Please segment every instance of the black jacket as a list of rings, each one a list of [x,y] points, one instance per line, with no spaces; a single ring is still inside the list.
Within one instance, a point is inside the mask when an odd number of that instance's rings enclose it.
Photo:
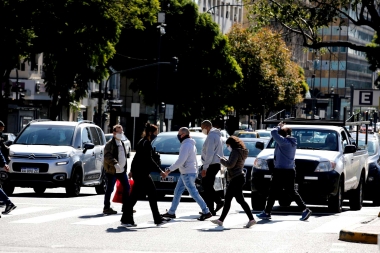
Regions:
[[[145,138],[142,138],[137,144],[135,156],[134,157],[131,166],[132,177],[147,176],[149,176],[150,172],[155,171],[159,171],[161,170],[159,166],[154,160],[152,156],[153,152],[153,149],[151,143],[152,142]]]

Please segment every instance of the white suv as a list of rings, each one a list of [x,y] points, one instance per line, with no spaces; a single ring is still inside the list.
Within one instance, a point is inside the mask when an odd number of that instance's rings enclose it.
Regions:
[[[88,121],[75,122],[55,121],[39,121],[37,120],[30,123],[24,128],[10,147],[9,155],[11,159],[9,173],[4,170],[0,170],[0,178],[3,183],[3,188],[7,194],[12,194],[15,187],[32,187],[37,194],[43,194],[47,188],[65,187],[67,195],[72,196],[78,196],[80,193],[81,186],[95,187],[97,194],[104,194],[106,189],[106,179],[103,167],[103,159],[105,140],[104,134],[102,130],[92,122]]]

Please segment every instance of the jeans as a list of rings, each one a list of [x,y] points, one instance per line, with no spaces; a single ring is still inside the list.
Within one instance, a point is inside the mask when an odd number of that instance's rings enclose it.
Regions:
[[[221,198],[216,192],[214,188],[215,179],[216,175],[221,168],[221,164],[216,163],[218,164],[211,164],[208,168],[206,174],[206,176],[202,178],[202,186],[204,190],[204,191],[203,195],[206,203],[210,210],[210,212],[214,214],[215,212],[214,205],[214,201],[217,205],[222,203],[222,199]]]
[[[225,202],[222,213],[219,219],[219,220],[223,222],[227,215],[230,209],[231,203],[234,196],[236,200],[241,206],[247,215],[250,221],[254,219],[251,210],[247,202],[245,201],[243,193],[243,187],[245,183],[245,175],[241,175],[234,178],[230,181],[228,186],[227,189],[225,197]]]
[[[0,201],[2,201],[6,204],[10,204],[11,202],[7,195],[6,194],[0,186]]]
[[[266,213],[271,213],[274,204],[276,199],[276,195],[280,194],[283,190],[296,202],[298,206],[302,208],[302,210],[306,209],[306,206],[304,202],[298,192],[295,188],[295,175],[296,177],[295,169],[277,169],[275,168],[272,174],[270,185],[270,189],[268,198],[265,210]]]
[[[170,214],[175,214],[176,210],[178,206],[182,195],[185,189],[187,189],[187,190],[193,199],[197,202],[201,209],[204,214],[205,214],[209,213],[209,209],[206,204],[202,197],[200,195],[195,185],[196,173],[190,173],[188,174],[181,174],[179,178],[176,186],[174,191],[174,195],[173,199],[172,204],[168,212]]]
[[[139,196],[144,196],[148,195],[148,199],[149,203],[152,213],[155,225],[161,223],[162,219],[158,209],[157,200],[156,188],[154,183],[150,175],[146,175],[140,176],[133,177],[134,183],[130,197],[129,201],[126,206],[128,207],[124,211],[121,220],[123,223],[127,223],[134,224],[133,213],[133,208],[137,201]]]
[[[104,199],[104,209],[109,208],[110,208],[110,199],[111,195],[114,190],[115,183],[117,178],[119,180],[123,187],[123,204],[122,211],[124,208],[124,204],[125,206],[129,199],[130,186],[127,175],[124,171],[123,173],[118,173],[112,174],[106,173],[107,181],[107,188]]]

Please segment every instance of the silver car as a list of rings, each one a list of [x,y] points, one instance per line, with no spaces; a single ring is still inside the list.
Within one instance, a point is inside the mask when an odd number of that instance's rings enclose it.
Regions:
[[[103,167],[103,158],[105,139],[103,131],[93,123],[88,121],[75,122],[55,121],[32,121],[24,128],[10,147],[9,156],[11,160],[9,164],[10,169],[8,173],[4,169],[0,169],[0,178],[3,182],[3,188],[7,194],[12,194],[15,187],[32,187],[37,194],[43,194],[47,188],[65,187],[67,195],[72,196],[78,196],[80,193],[81,186],[95,187],[97,194],[104,194],[106,189],[106,179]]]

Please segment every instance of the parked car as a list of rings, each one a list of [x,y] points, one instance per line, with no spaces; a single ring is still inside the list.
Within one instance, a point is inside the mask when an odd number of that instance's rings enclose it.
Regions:
[[[359,134],[358,139],[358,147],[361,149],[367,149],[369,157],[367,161],[368,163],[368,178],[363,190],[364,199],[368,200],[372,200],[374,205],[380,206],[380,197],[379,193],[380,189],[380,166],[378,162],[380,159],[380,136],[377,132],[372,135],[368,135],[368,142],[365,146],[365,134]],[[356,134],[351,133],[352,137],[356,142]]]
[[[238,132],[235,136],[239,137],[240,138],[260,138],[260,134],[257,132],[251,132],[245,131],[243,132]]]
[[[16,138],[16,135],[12,133],[2,133],[2,137],[5,145],[9,146]]]
[[[75,122],[59,121],[40,121],[36,120],[31,122],[26,125],[10,147],[9,156],[11,160],[9,164],[9,173],[0,168],[0,178],[3,182],[3,188],[8,195],[12,194],[15,187],[31,187],[38,194],[44,193],[47,188],[65,187],[67,195],[72,196],[78,196],[80,193],[81,186],[94,187],[98,194],[104,194],[106,189],[106,179],[103,167],[103,158],[105,139],[102,129],[92,122],[86,121]]]
[[[120,140],[124,143],[127,154],[127,158],[130,158],[131,146],[130,140],[123,134],[123,138]],[[106,142],[107,142],[112,139],[113,135],[112,133],[110,134],[105,134],[105,136]]]
[[[361,126],[359,130],[360,133],[365,133],[366,131],[366,125],[364,124],[362,125]],[[368,128],[368,133],[373,133],[374,131],[373,127],[368,125],[368,126],[367,130]]]
[[[189,130],[191,132],[202,132],[202,128],[200,127],[190,127]]]
[[[161,164],[161,169],[163,170],[173,164],[177,160],[179,153],[180,143],[177,138],[178,132],[160,132],[157,136],[152,143],[152,147],[160,154]],[[173,194],[177,182],[180,174],[178,169],[169,174],[169,176],[164,179],[160,176],[159,170],[151,172],[151,176],[155,184],[157,190],[158,196],[162,198],[167,194]],[[198,168],[202,165],[201,155],[203,144],[207,136],[201,133],[193,132],[189,135],[196,141],[197,154]],[[226,168],[222,166],[222,170],[217,175],[215,181],[214,187],[217,192],[218,190],[220,194],[224,196],[224,191],[226,183],[224,173]],[[186,190],[184,194],[188,194]]]
[[[246,176],[246,182],[244,186],[243,185],[243,190],[247,191],[251,191],[251,176],[252,168],[256,159],[257,155],[263,150],[256,148],[256,143],[258,142],[262,142],[264,146],[266,146],[269,140],[268,139],[254,138],[244,138],[242,139],[241,139],[244,143],[249,152],[248,157],[245,161],[244,165],[244,169]],[[228,158],[230,154],[230,151],[228,150],[226,145],[224,145],[224,150],[223,148],[224,156]]]
[[[258,129],[254,131],[257,132],[259,134],[260,138],[265,138],[270,139],[271,137],[271,131],[266,129]]]

